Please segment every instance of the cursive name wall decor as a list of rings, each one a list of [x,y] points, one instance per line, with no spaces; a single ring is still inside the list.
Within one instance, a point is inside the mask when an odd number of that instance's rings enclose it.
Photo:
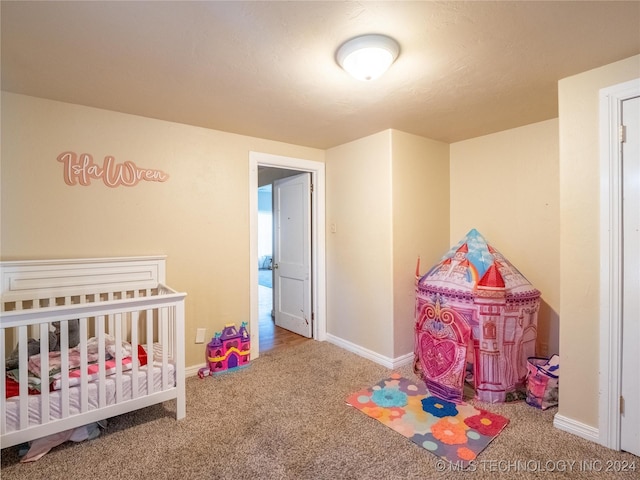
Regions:
[[[68,151],[58,155],[57,160],[63,164],[64,172],[64,180],[67,185],[73,186],[78,184],[84,186],[90,185],[92,179],[102,180],[105,185],[112,188],[123,186],[133,187],[141,181],[165,182],[170,178],[168,174],[160,170],[141,168],[131,161],[127,161],[118,164],[112,156],[106,156],[101,165],[95,163],[92,156],[86,153],[79,154]]]

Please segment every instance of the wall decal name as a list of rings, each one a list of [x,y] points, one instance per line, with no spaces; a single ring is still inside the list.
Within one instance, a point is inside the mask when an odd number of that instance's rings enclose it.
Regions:
[[[113,188],[120,186],[126,186],[131,187],[136,185],[142,180],[147,181],[164,182],[170,178],[168,174],[160,170],[140,168],[134,162],[128,161],[118,164],[112,156],[105,156],[102,165],[96,164],[93,159],[92,155],[86,153],[80,154],[73,152],[63,152],[56,159],[63,164],[64,170],[63,174],[65,183],[71,186],[78,184],[84,186],[90,185],[92,179],[101,179],[106,186]]]

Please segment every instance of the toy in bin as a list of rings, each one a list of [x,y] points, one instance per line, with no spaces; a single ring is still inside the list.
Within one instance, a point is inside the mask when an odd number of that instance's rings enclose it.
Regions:
[[[212,339],[207,345],[206,350],[206,357],[207,365],[198,371],[198,376],[201,378],[226,371],[234,370],[248,365],[250,358],[250,336],[246,328],[246,322],[242,322],[240,330],[236,329],[235,324],[226,324],[222,332],[217,332]]]
[[[559,373],[559,355],[554,355],[550,358],[529,357],[527,364],[528,373],[527,384],[527,393],[526,402],[530,405],[543,410],[558,405]]]

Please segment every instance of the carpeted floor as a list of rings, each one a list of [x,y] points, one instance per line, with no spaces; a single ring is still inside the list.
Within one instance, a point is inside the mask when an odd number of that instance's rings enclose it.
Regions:
[[[638,473],[603,472],[609,462],[636,462],[640,459],[629,454],[612,451],[554,428],[552,424],[555,409],[539,411],[522,402],[499,405],[480,404],[485,408],[510,419],[509,425],[478,457],[472,470],[453,472],[435,456],[379,422],[346,405],[345,400],[348,395],[388,377],[391,372],[386,368],[325,342],[307,342],[299,346],[265,353],[248,367],[236,372],[200,379],[194,377],[187,379],[187,418],[178,422],[173,418],[174,403],[170,402],[111,419],[106,431],[97,439],[76,444],[68,443],[56,448],[33,464],[20,464],[14,447],[2,451],[2,479],[148,479],[400,479],[579,478],[639,478]],[[405,377],[414,377],[408,365],[397,371]],[[596,471],[584,472],[579,465],[595,467]]]

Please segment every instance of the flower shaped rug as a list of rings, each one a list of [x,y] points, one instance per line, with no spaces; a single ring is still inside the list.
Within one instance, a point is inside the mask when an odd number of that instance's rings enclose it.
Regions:
[[[509,422],[507,418],[464,403],[458,404],[430,395],[424,384],[417,384],[397,374],[393,374],[390,378],[382,381],[370,388],[353,393],[346,399],[347,403],[406,437],[418,445],[438,456],[465,468],[504,429]]]

